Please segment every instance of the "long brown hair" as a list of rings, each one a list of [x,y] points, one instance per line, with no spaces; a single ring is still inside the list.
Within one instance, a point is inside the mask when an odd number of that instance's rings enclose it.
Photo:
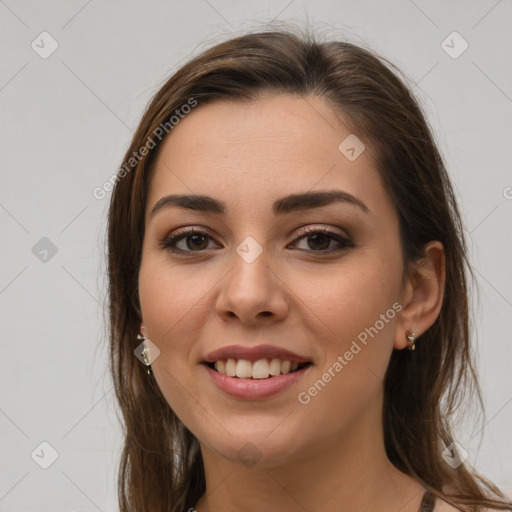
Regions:
[[[405,78],[391,63],[360,45],[337,41],[319,41],[317,37],[295,28],[246,34],[215,45],[181,67],[156,93],[142,117],[115,181],[108,217],[108,260],[110,363],[115,392],[123,418],[124,444],[119,471],[118,490],[121,512],[152,510],[183,512],[194,506],[205,490],[204,468],[198,441],[173,412],[156,383],[134,355],[141,320],[137,286],[143,239],[147,192],[160,144],[176,125],[176,111],[187,112],[183,105],[204,104],[222,98],[249,102],[265,92],[316,96],[326,101],[352,131],[366,143],[398,211],[404,262],[408,265],[422,256],[426,242],[440,240],[446,250],[446,281],[443,307],[434,325],[421,336],[414,354],[393,350],[385,378],[383,424],[387,456],[397,468],[421,482],[432,493],[464,511],[478,511],[482,506],[512,511],[512,505],[498,488],[464,463],[453,469],[443,460],[441,452],[454,441],[452,417],[473,396],[483,411],[483,403],[470,347],[469,281],[472,277],[457,202],[442,159],[422,110]]]

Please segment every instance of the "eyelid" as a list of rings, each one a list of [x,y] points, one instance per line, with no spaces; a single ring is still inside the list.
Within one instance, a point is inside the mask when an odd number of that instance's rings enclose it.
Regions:
[[[316,232],[323,232],[327,234],[334,235],[350,240],[351,238],[349,234],[345,231],[341,232],[335,230],[340,228],[328,227],[324,225],[313,225],[309,224],[302,227],[295,228],[292,233],[302,236],[311,232],[315,233]]]
[[[340,233],[332,230],[337,228],[327,227],[324,225],[315,225],[307,224],[293,229],[286,237],[293,235],[291,234],[302,235],[310,232],[323,231],[341,236],[350,240],[350,235],[345,231]],[[196,226],[185,226],[183,227],[177,228],[169,233],[164,237],[164,241],[170,237],[171,232],[173,238],[182,234],[201,234],[205,233],[215,239],[213,233],[209,228]]]
[[[209,228],[196,226],[185,226],[183,227],[177,228],[169,233],[164,237],[164,240],[172,237],[173,238],[181,235],[200,234],[208,234],[211,238],[215,238],[212,231]]]

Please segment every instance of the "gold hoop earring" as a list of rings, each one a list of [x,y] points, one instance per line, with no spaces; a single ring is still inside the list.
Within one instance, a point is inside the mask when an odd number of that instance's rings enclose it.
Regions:
[[[406,338],[407,338],[409,342],[408,349],[411,350],[415,350],[415,342],[417,338],[413,330],[409,331],[409,329],[406,333]]]

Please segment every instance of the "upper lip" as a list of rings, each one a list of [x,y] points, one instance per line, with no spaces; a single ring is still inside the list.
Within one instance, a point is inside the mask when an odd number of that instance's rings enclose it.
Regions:
[[[300,363],[304,363],[311,362],[311,360],[286,349],[272,345],[260,345],[249,347],[238,345],[229,345],[210,352],[206,357],[204,362],[211,363],[219,360],[236,359],[244,359],[253,362],[262,359],[277,359]]]

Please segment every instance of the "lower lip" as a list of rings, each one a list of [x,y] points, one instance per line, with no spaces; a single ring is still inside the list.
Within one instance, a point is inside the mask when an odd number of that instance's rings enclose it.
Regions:
[[[258,399],[270,397],[288,388],[297,382],[306,373],[310,366],[305,367],[297,371],[285,375],[273,376],[266,379],[247,379],[232,377],[222,374],[203,364],[214,384],[222,391],[228,395],[236,398],[251,399]]]

